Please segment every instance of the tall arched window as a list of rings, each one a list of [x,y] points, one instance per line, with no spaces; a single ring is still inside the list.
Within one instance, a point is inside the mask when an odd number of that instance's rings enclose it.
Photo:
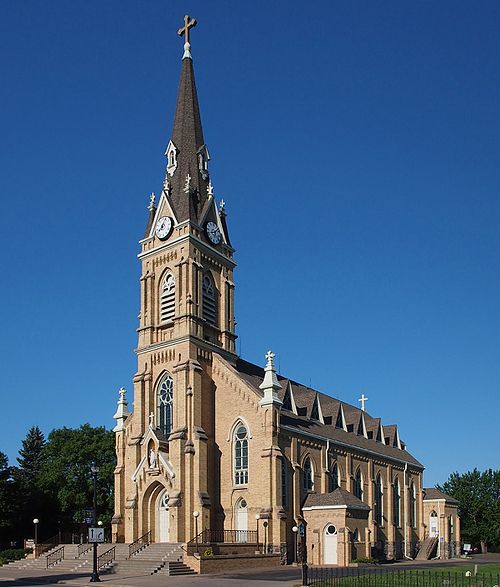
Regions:
[[[172,429],[173,417],[173,395],[174,389],[172,376],[168,375],[162,379],[158,387],[157,394],[157,425],[165,436],[169,435]]]
[[[171,321],[175,315],[175,277],[170,273],[166,275],[166,276],[163,282],[161,293],[160,310],[160,322],[166,322]]]
[[[353,492],[355,496],[362,500],[363,498],[363,479],[361,469],[358,467],[355,474]]]
[[[415,487],[413,481],[410,486],[409,497],[410,502],[409,505],[409,521],[410,527],[414,528],[416,525],[416,502]]]
[[[303,474],[302,480],[303,482],[302,487],[305,493],[314,490],[314,474],[312,464],[310,457],[306,457],[303,464]]]
[[[243,424],[239,423],[235,428],[233,440],[234,450],[234,481],[235,485],[244,485],[248,484],[248,433],[246,428]]]
[[[209,324],[216,325],[217,319],[217,310],[216,289],[212,277],[208,274],[203,275],[202,294],[202,316]]]
[[[340,487],[340,483],[339,472],[338,464],[335,462],[331,468],[328,478],[328,491],[331,492]]]
[[[393,484],[393,522],[396,527],[400,527],[400,503],[401,499],[400,492],[400,487],[398,478],[396,477]]]
[[[375,521],[378,525],[383,525],[383,484],[382,479],[379,473],[376,479],[375,490],[375,503],[374,501],[375,509],[374,515]]]

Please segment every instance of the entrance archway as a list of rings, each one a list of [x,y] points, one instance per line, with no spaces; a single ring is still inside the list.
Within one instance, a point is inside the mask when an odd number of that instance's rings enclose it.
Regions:
[[[158,502],[158,509],[157,518],[158,522],[157,526],[158,530],[157,535],[158,542],[169,542],[169,509],[168,505],[169,497],[167,491],[164,491],[160,496]]]
[[[248,519],[248,515],[247,504],[246,499],[242,498],[237,501],[235,508],[235,530],[237,530],[236,537],[238,542],[247,542]]]
[[[338,536],[336,527],[332,524],[327,524],[324,530],[323,535],[323,564],[338,564],[337,551],[337,542]]]
[[[430,514],[429,521],[429,537],[433,538],[437,538],[439,536],[438,521],[437,513],[433,510]]]

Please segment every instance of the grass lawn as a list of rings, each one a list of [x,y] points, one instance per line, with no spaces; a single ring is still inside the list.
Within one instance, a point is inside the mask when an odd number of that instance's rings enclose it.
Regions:
[[[324,569],[319,569],[318,575],[312,570],[309,584],[313,587],[438,587],[446,586],[455,587],[500,587],[500,564],[477,564],[477,575],[474,577],[474,563],[466,563],[459,566],[449,566],[419,569],[391,569],[376,567],[364,567],[357,569],[339,569],[339,576],[331,575]],[[345,573],[352,573],[352,576],[341,576]],[[466,576],[467,571],[471,571],[471,577]]]

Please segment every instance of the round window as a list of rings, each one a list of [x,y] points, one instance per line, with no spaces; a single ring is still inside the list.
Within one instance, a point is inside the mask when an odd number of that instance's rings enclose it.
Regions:
[[[240,509],[245,509],[247,507],[247,503],[243,498],[240,503]]]
[[[336,529],[334,525],[329,525],[327,528],[327,534],[332,535],[336,534]]]

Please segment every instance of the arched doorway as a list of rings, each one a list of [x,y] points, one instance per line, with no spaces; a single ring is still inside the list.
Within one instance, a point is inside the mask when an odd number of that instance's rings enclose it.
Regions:
[[[324,530],[323,535],[323,564],[338,564],[337,553],[337,531],[336,527],[332,524],[327,524]]]
[[[429,521],[429,537],[433,538],[437,538],[439,536],[438,521],[437,513],[433,510],[430,514]]]
[[[247,542],[248,518],[247,503],[244,498],[240,498],[237,502],[235,506],[235,528],[237,536],[236,537],[238,542]]]
[[[167,491],[164,491],[160,496],[158,502],[158,517],[157,515],[158,522],[157,529],[158,527],[157,535],[158,542],[169,542],[169,509],[168,505],[169,497]]]

